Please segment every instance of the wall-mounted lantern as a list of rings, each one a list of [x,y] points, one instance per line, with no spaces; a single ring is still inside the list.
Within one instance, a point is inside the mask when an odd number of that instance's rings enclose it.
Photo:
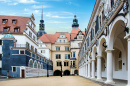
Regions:
[[[106,42],[103,42],[102,46],[103,44],[103,47],[107,48]]]

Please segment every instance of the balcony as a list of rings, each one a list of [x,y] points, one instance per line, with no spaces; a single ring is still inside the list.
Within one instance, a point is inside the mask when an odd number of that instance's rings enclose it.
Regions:
[[[76,68],[76,66],[74,65],[70,65],[70,68]]]

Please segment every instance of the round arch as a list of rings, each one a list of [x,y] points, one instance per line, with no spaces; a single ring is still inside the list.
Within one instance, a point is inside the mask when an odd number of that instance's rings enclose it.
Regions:
[[[64,75],[70,75],[70,71],[69,70],[65,70],[64,73]]]
[[[92,49],[92,59],[95,60],[96,55],[95,55],[97,52],[97,48],[95,44]]]
[[[33,68],[33,60],[31,58],[29,61],[29,65],[28,63],[29,67],[31,67]]]
[[[38,62],[34,61],[34,68],[37,68],[37,63]]]
[[[107,45],[107,41],[105,37],[106,36],[101,36],[101,38],[99,40],[99,44],[97,48],[98,54],[98,56],[102,56],[103,47],[103,43],[106,42]]]
[[[109,49],[113,49],[115,39],[116,39],[119,34],[115,34],[115,32],[118,30],[115,28],[121,29],[117,31],[123,32],[124,28],[120,25],[126,26],[125,25],[126,22],[123,20],[127,20],[122,16],[120,16],[116,18],[113,22],[110,29],[109,37],[109,41],[108,45]]]
[[[55,70],[54,72],[54,76],[60,76],[61,75],[61,71],[59,70]]]

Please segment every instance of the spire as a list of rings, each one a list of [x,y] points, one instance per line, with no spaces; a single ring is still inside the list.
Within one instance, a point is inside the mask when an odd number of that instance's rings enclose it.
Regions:
[[[43,6],[42,4],[42,9],[41,20],[43,20]]]
[[[76,15],[74,15],[74,17],[72,27],[76,27],[75,28],[79,27],[78,20],[76,17]]]

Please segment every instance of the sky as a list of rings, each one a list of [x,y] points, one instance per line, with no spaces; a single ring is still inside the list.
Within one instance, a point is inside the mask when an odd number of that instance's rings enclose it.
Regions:
[[[45,26],[45,30],[47,33],[48,34],[54,34],[56,32],[68,32],[70,33],[72,29],[72,25],[74,16],[76,13],[79,25],[79,29],[81,29],[81,31],[84,31],[87,26],[93,10],[94,6],[96,0],[0,0],[0,6],[1,10],[0,11],[0,15],[4,15],[19,16],[23,16],[30,17],[32,14],[33,13],[35,18],[36,30],[37,32],[39,29],[39,25],[41,17],[42,7],[43,4],[43,17]]]

